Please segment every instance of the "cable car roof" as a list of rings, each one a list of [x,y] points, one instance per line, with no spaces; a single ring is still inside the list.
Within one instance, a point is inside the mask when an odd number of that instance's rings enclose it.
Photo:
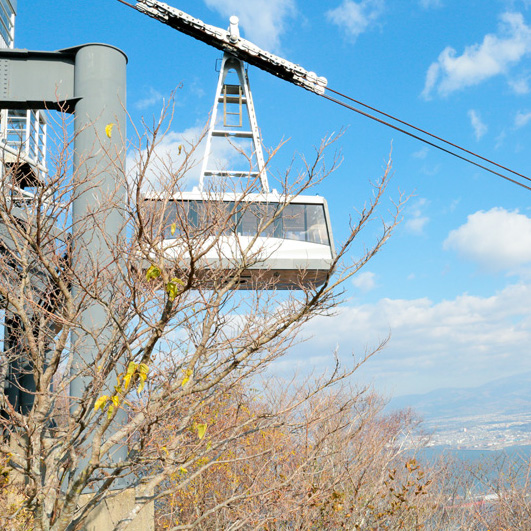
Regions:
[[[280,194],[274,190],[268,193],[246,193],[244,194],[236,192],[213,192],[201,191],[195,189],[191,191],[184,191],[169,197],[167,194],[154,192],[145,194],[144,199],[148,201],[176,201],[174,202],[195,201],[238,202],[249,203],[277,203],[281,204],[285,203],[296,204],[326,204],[326,200],[323,196],[317,195],[288,195]]]

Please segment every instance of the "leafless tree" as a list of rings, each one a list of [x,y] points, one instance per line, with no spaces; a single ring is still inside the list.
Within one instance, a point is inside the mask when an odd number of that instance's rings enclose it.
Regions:
[[[231,265],[206,259],[209,252],[222,249],[228,235],[237,241],[235,218],[256,206],[244,199],[255,189],[252,180],[238,192],[229,207],[215,199],[228,190],[217,183],[208,190],[199,222],[191,224],[185,208],[171,198],[179,197],[195,158],[195,145],[185,145],[174,161],[157,157],[166,122],[164,116],[152,130],[137,134],[135,167],[128,176],[118,157],[114,166],[116,187],[73,227],[71,209],[78,193],[99,185],[98,173],[83,177],[71,170],[72,140],[66,135],[51,164],[48,177],[28,194],[21,191],[19,165],[6,166],[0,185],[4,192],[0,197],[0,293],[8,332],[4,338],[3,379],[9,390],[2,398],[3,453],[9,456],[12,476],[20,479],[21,497],[2,518],[6,529],[28,512],[35,529],[58,531],[80,529],[92,509],[125,489],[136,487],[136,505],[114,529],[124,530],[146,504],[155,501],[167,509],[169,499],[205,493],[183,521],[171,514],[166,521],[175,529],[206,528],[216,512],[220,528],[231,529],[268,524],[283,506],[291,516],[302,509],[300,528],[319,511],[331,512],[335,492],[343,481],[363,483],[363,472],[356,470],[357,461],[334,460],[356,444],[358,455],[365,453],[364,442],[372,438],[372,418],[371,398],[339,393],[335,386],[349,377],[363,359],[344,369],[337,366],[329,375],[289,393],[270,393],[268,384],[257,384],[257,377],[296,342],[301,328],[316,316],[331,314],[340,302],[344,283],[381,250],[399,220],[402,198],[392,206],[388,222],[382,221],[381,236],[354,261],[349,254],[362,229],[376,217],[392,171],[389,163],[336,254],[329,273],[319,287],[308,282],[304,271],[298,272],[299,289],[277,290],[274,277],[254,275],[261,289],[239,289],[253,267],[265,259],[260,234],[265,233],[292,200],[326,178],[338,166],[336,157],[328,167],[323,156],[335,140],[326,138],[300,172],[287,172],[280,180],[281,200],[274,210],[252,212],[259,221],[256,236],[239,248]],[[215,474],[245,474],[246,467],[260,469],[266,478],[275,477],[269,485],[250,473],[240,486],[221,482],[223,489],[208,491],[199,489]],[[79,247],[87,237],[100,238],[107,251],[101,256],[86,257]],[[106,237],[105,224],[119,207],[124,224],[116,239]],[[88,328],[82,316],[93,304],[104,314],[104,325]],[[377,473],[387,474],[393,458],[380,439],[380,451],[389,464]],[[145,201],[146,187],[153,186],[155,174],[157,201]],[[80,396],[70,397],[70,383],[84,381]],[[229,512],[230,507],[252,507],[251,517]],[[87,335],[92,338],[95,352],[83,359]],[[274,504],[297,484],[288,505]],[[250,387],[263,386],[252,408]],[[351,446],[341,447],[341,436]],[[395,419],[393,426],[408,424]],[[308,487],[307,499],[300,495]]]

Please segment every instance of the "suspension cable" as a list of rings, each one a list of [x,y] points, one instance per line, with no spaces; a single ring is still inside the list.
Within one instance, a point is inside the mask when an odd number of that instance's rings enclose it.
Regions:
[[[323,93],[322,97],[355,112],[407,135],[428,145],[433,147],[482,169],[489,172],[510,182],[531,191],[531,187],[470,159],[441,146],[437,144],[379,118],[354,107],[348,104]],[[518,175],[531,182],[531,179],[523,175],[507,170]],[[493,163],[495,165],[505,169],[503,166]],[[491,162],[487,159],[483,159],[483,157],[478,157],[489,162]],[[456,145],[456,147],[465,151],[464,149]],[[470,152],[472,155],[476,155],[474,153]],[[434,137],[436,135],[428,135]]]
[[[527,180],[531,182],[531,178],[519,173],[478,154],[460,146],[445,139],[429,132],[413,125],[396,117],[344,94],[327,86],[327,90],[343,98],[369,109],[406,126],[430,137],[440,141],[469,154],[486,162]]]

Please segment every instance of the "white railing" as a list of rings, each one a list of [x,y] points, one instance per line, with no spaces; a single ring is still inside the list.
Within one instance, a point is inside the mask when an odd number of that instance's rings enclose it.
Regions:
[[[46,140],[47,128],[45,116],[42,111],[24,110],[2,110],[0,120],[0,147],[5,150],[4,162],[18,162],[30,164],[38,174],[46,171]]]

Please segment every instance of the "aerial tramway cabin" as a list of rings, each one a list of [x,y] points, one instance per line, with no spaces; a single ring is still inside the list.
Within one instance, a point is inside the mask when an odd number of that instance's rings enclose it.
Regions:
[[[321,286],[327,279],[335,257],[335,252],[327,203],[323,197],[316,195],[285,196],[269,188],[261,141],[247,75],[243,62],[226,52],[222,61],[213,109],[206,137],[206,148],[200,175],[199,186],[192,191],[180,193],[163,202],[156,192],[145,197],[148,208],[157,209],[158,205],[165,204],[162,245],[168,259],[176,259],[184,253],[179,241],[182,235],[172,227],[174,219],[186,220],[190,227],[200,227],[212,211],[229,213],[230,221],[213,246],[203,256],[201,264],[203,268],[238,272],[238,289],[298,289]],[[210,167],[211,151],[215,142],[228,141],[242,157],[248,166],[229,170]],[[246,263],[245,270],[241,271],[242,263]]]

